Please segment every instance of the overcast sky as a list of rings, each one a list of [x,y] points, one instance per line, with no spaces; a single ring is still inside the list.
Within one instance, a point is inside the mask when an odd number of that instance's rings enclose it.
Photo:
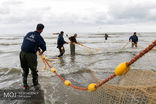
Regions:
[[[66,32],[131,32],[135,31],[139,32],[143,31],[152,32],[156,31],[156,0],[0,0],[0,34],[4,33],[9,34],[23,33],[35,30],[36,24],[39,23],[43,23],[45,26],[44,33],[49,33],[58,32],[62,30]]]

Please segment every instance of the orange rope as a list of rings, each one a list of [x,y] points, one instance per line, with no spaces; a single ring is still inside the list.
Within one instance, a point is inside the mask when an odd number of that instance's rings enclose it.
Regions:
[[[70,86],[73,88],[81,90],[88,90],[88,88],[84,88],[76,86],[75,86],[71,84]]]
[[[70,86],[73,88],[81,90],[88,90],[88,88],[84,88],[75,86],[71,84]],[[60,76],[57,72],[54,72],[56,75],[57,76],[64,82],[66,80],[64,78]],[[43,59],[47,64],[49,67],[50,68],[52,68],[52,66],[50,66],[50,65],[47,61],[46,59]]]
[[[60,75],[55,72],[55,73],[64,83],[65,79],[63,79]]]
[[[55,72],[56,75],[63,81],[65,81],[60,75]],[[49,66],[51,65],[47,62],[48,61],[44,59],[47,64],[49,67],[50,68],[52,68],[52,66]]]
[[[108,77],[104,80],[100,82],[100,83],[96,85],[96,89],[97,88],[101,86],[105,83],[108,82],[108,81],[116,76],[117,75],[113,74],[112,75]]]
[[[50,68],[52,68],[48,62],[46,61],[48,60],[42,59],[44,60],[45,60],[45,61],[49,67]]]

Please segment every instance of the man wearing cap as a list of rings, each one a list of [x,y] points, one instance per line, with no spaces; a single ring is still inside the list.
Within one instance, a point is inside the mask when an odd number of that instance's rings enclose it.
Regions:
[[[27,83],[27,78],[29,73],[29,69],[31,70],[32,76],[32,81],[35,88],[39,88],[40,86],[39,81],[38,83],[37,64],[37,54],[36,56],[37,51],[41,51],[40,52],[41,55],[45,50],[46,52],[46,44],[44,40],[40,34],[41,34],[44,28],[44,25],[42,24],[38,24],[36,28],[36,31],[27,33],[25,37],[24,38],[21,48],[20,57],[20,63],[23,70],[23,75],[22,73],[23,79],[23,87],[26,89],[30,88],[29,87]]]

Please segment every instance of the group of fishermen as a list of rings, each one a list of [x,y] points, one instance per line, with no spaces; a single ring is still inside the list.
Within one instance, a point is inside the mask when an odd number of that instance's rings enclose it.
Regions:
[[[63,35],[64,37],[64,33],[65,32],[61,31],[58,37],[57,42],[57,47],[59,50],[60,54],[57,56],[59,57],[63,56],[64,52],[65,54],[64,44],[68,44],[69,43],[65,41]],[[75,44],[79,44],[79,41],[78,43],[76,39],[77,35],[75,32],[74,36],[69,37],[70,43],[70,47],[71,55],[75,55]],[[66,36],[67,36],[67,35],[66,34]]]
[[[37,61],[37,51],[39,51],[39,54],[42,55],[46,50],[46,43],[43,38],[40,34],[41,34],[44,28],[44,25],[42,24],[38,24],[36,28],[36,31],[27,33],[23,40],[23,42],[21,47],[20,58],[20,63],[23,70],[22,77],[23,75],[23,86],[25,90],[29,89],[28,83],[27,82],[27,78],[29,73],[29,69],[31,70],[32,76],[32,81],[35,89],[40,89],[40,85],[38,81]],[[63,37],[64,33],[65,32],[61,31],[58,37],[57,43],[57,47],[61,53],[57,56],[60,57],[65,53],[64,44],[68,44],[69,43],[65,41]],[[70,42],[71,54],[71,55],[75,55],[75,44],[73,43],[80,44],[76,39],[77,35],[78,34],[74,34],[74,36],[69,37]],[[138,37],[136,36],[136,32],[134,32],[134,35],[129,38],[129,42],[130,40],[132,43],[132,48],[135,45],[137,48]],[[105,34],[105,38],[107,41],[108,36],[109,35]]]

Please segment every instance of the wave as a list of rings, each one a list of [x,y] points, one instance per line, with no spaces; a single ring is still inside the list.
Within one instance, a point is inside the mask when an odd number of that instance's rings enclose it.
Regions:
[[[0,37],[1,40],[15,40],[22,39],[24,37]]]
[[[98,53],[97,52],[89,53],[89,52],[85,54],[81,53],[83,54],[79,53],[76,53],[76,55],[87,56],[95,55],[108,54],[116,54],[129,53],[137,53],[137,51],[124,51],[120,50],[122,51],[105,51]]]
[[[20,51],[11,51],[7,50],[9,51],[4,51],[0,50],[0,53],[7,54],[8,53],[19,54]]]
[[[44,39],[57,39],[57,37],[44,37]]]
[[[0,75],[6,75],[13,74],[17,74],[21,73],[21,69],[15,68],[0,68]]]
[[[78,56],[92,56],[96,55],[94,56],[99,55],[110,55],[115,54],[115,55],[119,54],[123,54],[125,53],[128,54],[126,53],[135,54],[139,53],[139,50],[137,51],[132,50],[134,51],[123,50],[111,51],[96,51],[90,52],[90,51],[83,53],[85,52],[81,52],[80,50],[78,51],[77,51],[75,55]],[[54,55],[46,54],[48,55],[44,55],[47,57],[53,59],[57,59],[57,57],[58,56]],[[65,53],[65,56],[70,56],[70,53]],[[66,51],[67,51],[67,50],[66,49]]]
[[[0,43],[0,45],[4,46],[17,45],[21,45],[21,43]]]

